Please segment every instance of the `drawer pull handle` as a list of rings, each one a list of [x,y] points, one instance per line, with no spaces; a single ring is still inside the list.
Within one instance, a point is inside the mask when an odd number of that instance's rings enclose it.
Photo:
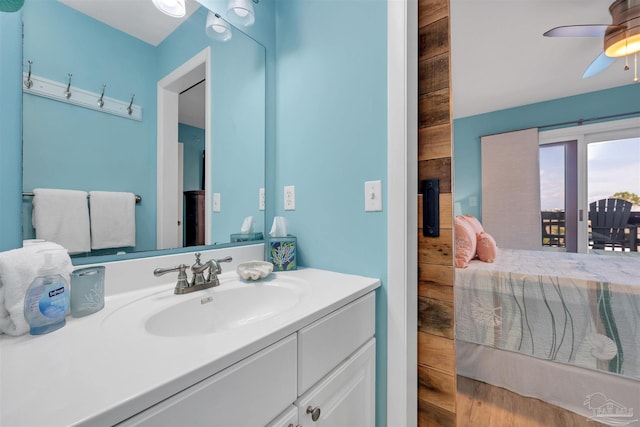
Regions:
[[[309,406],[306,411],[307,414],[311,414],[312,421],[316,422],[319,418],[321,413],[321,409],[319,407],[315,407]]]

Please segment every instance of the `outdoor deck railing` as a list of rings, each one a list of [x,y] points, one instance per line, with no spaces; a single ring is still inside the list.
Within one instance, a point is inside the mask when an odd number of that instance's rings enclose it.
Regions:
[[[541,211],[542,242],[542,246],[547,247],[566,247],[566,233],[565,235],[566,216],[564,211],[557,211]],[[638,251],[640,242],[640,237],[637,236],[640,229],[640,212],[636,211],[632,211],[628,222],[627,233],[629,236],[629,244],[624,250]],[[591,233],[591,229],[589,225],[589,233]]]

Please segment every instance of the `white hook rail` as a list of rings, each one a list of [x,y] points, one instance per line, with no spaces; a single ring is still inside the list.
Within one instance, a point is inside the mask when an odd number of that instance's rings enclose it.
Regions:
[[[23,84],[23,92],[48,98],[54,100],[67,103],[118,116],[137,121],[142,121],[142,107],[138,105],[132,104],[133,98],[129,101],[122,101],[102,95],[99,93],[80,89],[66,83],[62,83],[51,80],[32,74],[23,73],[24,78],[24,82],[32,82],[32,85]],[[72,94],[68,98],[65,94],[67,90]]]

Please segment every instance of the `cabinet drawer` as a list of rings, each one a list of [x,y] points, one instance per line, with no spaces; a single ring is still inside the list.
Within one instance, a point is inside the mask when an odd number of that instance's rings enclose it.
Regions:
[[[370,293],[344,307],[326,316],[314,323],[298,331],[298,395],[302,395],[308,389],[348,357],[375,334],[375,292]]]
[[[161,402],[121,424],[125,426],[171,427],[180,426],[208,426],[212,425],[230,427],[263,426],[279,415],[281,411],[296,399],[296,335],[294,334],[240,362]]]

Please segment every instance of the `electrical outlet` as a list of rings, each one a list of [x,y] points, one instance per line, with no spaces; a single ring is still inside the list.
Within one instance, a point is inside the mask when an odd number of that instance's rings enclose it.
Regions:
[[[264,188],[260,188],[259,191],[259,209],[260,211],[264,211],[265,209],[265,190]]]
[[[213,196],[213,212],[220,212],[220,193],[214,193]]]
[[[284,189],[284,210],[295,210],[295,186],[285,186]]]
[[[365,203],[365,211],[382,211],[382,184],[380,180],[376,181],[371,181],[365,182],[365,189],[364,193]]]

